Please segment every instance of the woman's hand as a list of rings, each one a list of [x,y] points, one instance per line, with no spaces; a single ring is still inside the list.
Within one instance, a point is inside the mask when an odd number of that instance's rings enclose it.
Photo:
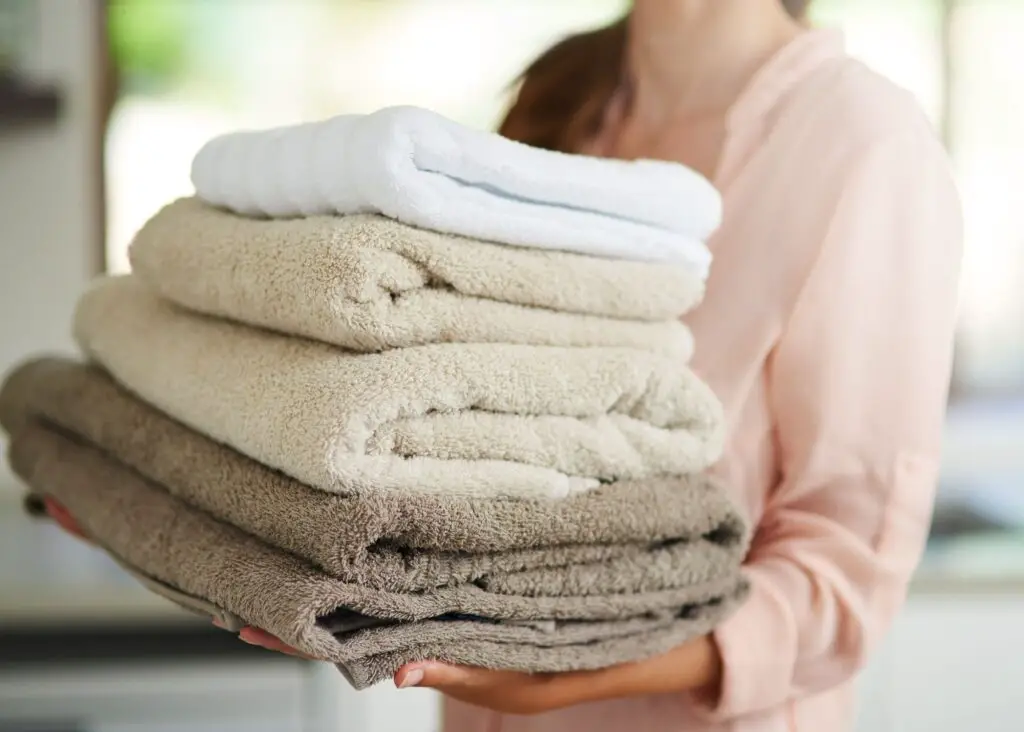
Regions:
[[[551,674],[533,674],[449,665],[434,661],[424,661],[407,664],[397,671],[393,681],[398,688],[431,688],[458,700],[500,712],[515,714],[535,714],[604,699],[688,691],[712,699],[717,697],[722,672],[720,656],[711,636],[701,636],[654,659],[597,670]],[[246,626],[238,635],[242,641],[274,651],[309,660],[314,660],[265,631]],[[63,506],[50,498],[44,498],[47,514],[66,531],[87,541],[86,535]]]
[[[249,626],[242,629],[238,635],[239,639],[248,644],[265,648],[265,649],[308,660],[317,660],[286,644],[275,636],[262,630]],[[224,627],[214,619],[214,625],[218,627]]]
[[[399,688],[417,687],[432,688],[461,701],[500,712],[515,714],[535,714],[600,700],[666,693],[690,692],[712,701],[717,698],[721,675],[721,659],[716,645],[710,636],[701,636],[656,658],[599,670],[552,674],[531,674],[456,666],[427,661],[407,664],[396,673],[395,682]]]
[[[676,692],[693,692],[712,701],[717,697],[721,674],[721,660],[711,636],[701,636],[654,659],[593,671],[544,674],[532,674],[508,671],[498,671],[426,661],[407,664],[397,671],[393,681],[398,688],[431,688],[460,701],[504,713],[523,715],[536,714],[604,699]],[[270,634],[254,628],[244,628],[238,636],[245,642],[302,658],[309,658]]]
[[[48,497],[44,497],[43,502],[48,516],[59,526],[65,531],[87,542],[91,542],[64,506],[56,501]]]

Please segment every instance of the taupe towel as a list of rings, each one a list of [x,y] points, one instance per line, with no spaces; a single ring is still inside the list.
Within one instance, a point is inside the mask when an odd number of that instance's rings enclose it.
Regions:
[[[746,548],[743,522],[718,485],[703,476],[616,483],[560,501],[519,501],[392,493],[348,497],[309,488],[191,430],[124,391],[99,369],[62,358],[31,360],[11,373],[0,390],[0,423],[13,434],[35,419],[77,436],[184,501],[275,546],[288,550],[347,581],[401,593],[473,581],[491,592],[510,594],[608,593],[624,583],[613,560],[648,562],[654,549],[690,542],[710,542],[705,558],[716,557],[722,566],[713,572],[685,565],[672,580],[646,572],[648,588],[692,581],[729,570],[741,561]],[[590,568],[542,575],[555,583],[549,587],[538,585],[539,576],[521,570],[563,567],[589,563]]]
[[[395,594],[336,581],[290,553],[280,551],[181,502],[94,449],[35,422],[19,424],[10,444],[10,464],[35,492],[52,496],[66,506],[88,535],[122,561],[151,579],[150,588],[167,587],[166,596],[201,611],[210,604],[238,622],[260,627],[310,655],[338,663],[355,686],[364,687],[390,676],[404,662],[431,658],[492,668],[544,671],[596,668],[657,654],[707,631],[729,613],[746,594],[746,583],[737,572],[693,586],[657,593],[549,598],[499,596],[469,585],[426,593]],[[364,628],[353,612],[373,618],[412,621]],[[549,621],[540,624],[489,622],[504,617]],[[590,617],[598,622],[563,621],[567,617]]]
[[[138,233],[129,251],[134,272],[163,296],[191,309],[291,334],[301,335],[361,352],[442,342],[477,342],[573,346],[628,346],[664,352],[685,363],[692,351],[692,338],[677,318],[696,304],[703,294],[703,281],[685,266],[621,261],[491,244],[417,229],[380,216],[363,215],[285,220],[259,220],[232,215],[191,198],[178,200],[157,213]]]
[[[355,355],[306,339],[284,336],[184,311],[153,295],[133,276],[102,279],[79,301],[74,330],[82,349],[131,391],[188,425],[310,485],[345,492],[393,490],[510,497],[562,497],[607,481],[703,471],[720,455],[724,436],[722,409],[710,388],[676,360],[647,351],[623,348],[568,348],[498,344],[438,344]]]

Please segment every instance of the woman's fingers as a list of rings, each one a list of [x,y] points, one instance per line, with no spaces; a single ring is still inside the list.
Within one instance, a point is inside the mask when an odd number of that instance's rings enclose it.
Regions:
[[[47,513],[53,521],[65,531],[87,542],[91,541],[63,505],[49,497],[44,497],[43,502]]]
[[[556,674],[532,674],[507,671],[499,671],[444,664],[436,662],[421,662],[404,665],[393,678],[398,689],[416,687],[434,689],[448,696],[467,703],[504,713],[523,715],[534,714],[578,703],[586,699],[587,684],[578,683],[588,678],[582,674],[591,672]]]
[[[239,634],[239,638],[243,641],[251,645],[259,646],[277,652],[307,660],[316,660],[309,656],[286,644],[276,637],[262,630],[251,627],[244,627]]]
[[[246,643],[288,655],[309,660],[315,660],[296,649],[287,645],[271,634],[250,626],[242,628],[238,635],[239,639]],[[228,630],[227,626],[215,617],[212,622],[215,627]]]
[[[291,656],[308,660],[316,660],[287,645],[271,634],[250,626],[246,626],[238,634],[239,639],[246,643]],[[228,630],[227,626],[215,617],[212,622],[215,627]]]

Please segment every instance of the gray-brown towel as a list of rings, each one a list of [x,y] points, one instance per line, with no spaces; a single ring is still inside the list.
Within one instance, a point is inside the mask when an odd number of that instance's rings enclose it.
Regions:
[[[129,252],[134,272],[161,295],[191,309],[290,334],[301,335],[363,352],[438,342],[503,343],[568,346],[626,346],[663,352],[685,363],[692,350],[692,337],[677,318],[696,304],[703,294],[703,281],[685,266],[634,262],[499,245],[417,229],[380,216],[362,215],[281,220],[260,220],[233,215],[192,198],[175,201],[156,214],[136,235]]]
[[[489,497],[561,497],[598,486],[599,482],[702,472],[720,455],[725,435],[722,407],[710,388],[680,362],[649,351],[625,348],[570,348],[500,344],[436,344],[357,355],[307,339],[286,336],[188,312],[154,295],[135,277],[101,279],[80,301],[75,320],[75,335],[84,352],[127,388],[182,422],[312,486],[347,492],[398,490]]]
[[[718,484],[703,475],[616,483],[560,501],[542,500],[519,501],[398,493],[345,496],[313,489],[194,432],[123,390],[98,368],[59,358],[44,358],[25,363],[10,374],[0,391],[0,422],[12,435],[33,421],[41,421],[94,446],[182,500],[277,547],[288,550],[344,580],[394,592],[416,591],[469,582],[497,594],[549,595],[658,590],[734,572],[746,549],[744,523]],[[641,567],[643,582],[633,581],[630,570]],[[529,571],[568,567],[558,572]]]
[[[185,504],[94,448],[33,420],[11,424],[10,463],[34,492],[52,496],[65,505],[90,537],[150,581],[148,585],[182,605],[219,614],[267,630],[305,653],[337,663],[357,689],[389,677],[405,662],[430,658],[491,668],[531,671],[559,671],[596,668],[656,655],[705,632],[730,613],[746,594],[746,584],[737,572],[696,585],[658,593],[545,597],[502,596],[468,584],[425,593],[393,593],[339,582],[290,553],[278,550]],[[399,622],[365,627],[352,614]],[[535,618],[546,622],[495,622],[507,618],[519,621]],[[589,617],[595,622],[568,619]]]

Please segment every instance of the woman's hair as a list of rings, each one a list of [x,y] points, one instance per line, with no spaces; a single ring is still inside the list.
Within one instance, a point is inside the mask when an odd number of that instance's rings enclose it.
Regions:
[[[498,128],[499,135],[536,147],[563,152],[577,152],[585,142],[599,131],[609,102],[620,86],[627,35],[628,16],[606,26],[570,36],[552,46],[529,64],[519,78],[519,88],[513,103]],[[783,6],[791,16],[798,19],[803,17],[812,0],[781,0]]]
[[[519,78],[520,85],[514,101],[498,130],[501,135],[536,147],[564,152],[574,152],[582,142],[599,131],[606,106],[620,84],[628,21],[624,18],[608,26],[570,36],[552,46],[529,65]]]

